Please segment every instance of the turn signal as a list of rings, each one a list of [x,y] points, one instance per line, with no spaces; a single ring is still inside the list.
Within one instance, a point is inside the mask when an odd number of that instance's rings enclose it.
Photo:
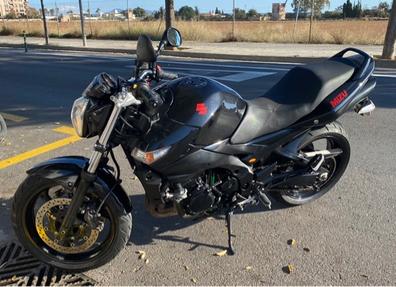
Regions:
[[[137,148],[134,148],[131,154],[133,158],[148,165],[152,164],[153,163],[161,158],[169,151],[170,147],[166,147],[157,150],[146,152],[143,151]]]
[[[256,158],[253,158],[249,159],[248,163],[251,164],[253,164],[257,162],[257,159]]]

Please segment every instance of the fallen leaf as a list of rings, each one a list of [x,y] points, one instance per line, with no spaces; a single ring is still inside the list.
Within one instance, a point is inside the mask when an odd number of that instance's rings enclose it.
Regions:
[[[197,279],[193,278],[190,280],[194,283],[197,283]]]
[[[224,251],[221,251],[217,253],[216,253],[213,255],[221,257],[227,255],[227,250],[222,250]]]
[[[295,239],[291,239],[289,240],[288,241],[288,245],[293,246],[295,246],[297,243]]]
[[[190,269],[189,268],[187,265],[184,265],[184,268],[186,271]]]
[[[252,270],[254,268],[251,266],[246,266],[245,269],[248,270]]]
[[[370,277],[369,276],[365,274],[361,274],[360,276],[366,278]]]
[[[294,272],[295,268],[293,265],[289,264],[288,265],[282,268],[283,272],[288,274],[292,274],[290,273]]]
[[[139,271],[144,267],[142,266],[141,266],[137,268],[134,268],[133,272],[135,273]]]
[[[146,252],[141,250],[136,251],[136,253],[140,255],[139,256],[138,258],[141,260],[144,260],[146,257]]]
[[[306,247],[302,249],[306,252],[310,252],[310,249]]]
[[[145,264],[148,264],[149,263],[149,259],[147,257],[145,260]]]

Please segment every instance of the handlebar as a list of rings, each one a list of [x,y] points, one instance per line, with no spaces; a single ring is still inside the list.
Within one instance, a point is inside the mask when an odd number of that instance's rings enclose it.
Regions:
[[[163,99],[161,97],[157,92],[153,91],[147,83],[142,82],[138,84],[138,86],[136,90],[136,96],[144,102],[147,114],[149,115],[153,115],[157,113],[159,107],[160,108],[161,107],[163,103]]]
[[[156,67],[156,71],[157,77],[160,81],[161,79],[170,80],[174,80],[178,78],[179,78],[178,74],[173,73],[169,72],[165,72],[161,67],[161,66],[157,64]]]

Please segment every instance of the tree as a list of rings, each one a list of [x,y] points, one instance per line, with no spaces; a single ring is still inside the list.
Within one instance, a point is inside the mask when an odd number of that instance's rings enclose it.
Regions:
[[[378,5],[378,10],[382,10],[389,11],[390,6],[389,5],[387,2],[380,2]]]
[[[247,19],[246,18],[246,11],[244,10],[239,8],[235,8],[235,18],[239,20]]]
[[[343,14],[344,18],[352,18],[353,16],[353,6],[350,0],[347,0],[343,5]]]
[[[29,19],[35,19],[40,18],[40,12],[36,9],[32,7],[28,7],[27,10],[26,14]]]
[[[344,18],[361,18],[363,14],[363,12],[361,2],[360,0],[356,3],[352,4],[350,0],[347,0],[343,5],[343,10],[342,8]]]
[[[195,6],[194,11],[197,18],[198,21],[200,17],[200,12],[197,6]]]
[[[14,10],[11,10],[7,15],[6,13],[5,18],[8,19],[16,19],[18,18],[17,15]]]
[[[161,20],[163,19],[165,14],[164,10],[165,9],[161,6],[158,11],[157,10],[154,14],[154,18],[157,19],[161,19]]]
[[[357,4],[354,5],[353,10],[353,17],[356,18],[361,18],[363,13],[361,4],[360,0],[359,0]]]
[[[250,18],[254,18],[259,16],[259,13],[254,9],[250,9],[247,13],[247,17]]]
[[[299,4],[301,13],[304,13],[311,12],[313,8],[313,11],[315,16],[320,16],[323,9],[330,4],[330,0],[293,0],[292,5],[292,7],[298,7]]]
[[[183,20],[190,20],[194,19],[195,15],[195,11],[192,7],[188,6],[184,6],[180,8],[178,12],[178,17]]]
[[[396,0],[393,0],[393,1],[390,18],[389,19],[387,30],[385,37],[384,46],[383,51],[382,58],[387,59],[393,59],[395,54],[396,33]]]
[[[138,7],[134,9],[133,10],[133,14],[137,17],[142,18],[146,16],[146,12],[143,8],[139,7]]]
[[[220,11],[217,6],[215,10],[215,15],[219,15],[220,13]]]
[[[389,12],[390,8],[388,3],[386,2],[380,2],[378,5],[377,9],[378,17],[382,17],[384,18],[389,16]]]
[[[171,28],[175,17],[174,8],[174,0],[165,0],[165,9],[166,25],[166,29]]]

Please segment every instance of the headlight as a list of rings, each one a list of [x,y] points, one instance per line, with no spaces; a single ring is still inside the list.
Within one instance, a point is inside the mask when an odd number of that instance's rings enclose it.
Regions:
[[[145,152],[137,148],[134,148],[131,154],[133,158],[148,165],[152,164],[153,163],[161,158],[166,155],[166,154],[170,149],[172,147],[166,147],[160,149],[148,152]]]
[[[80,137],[84,137],[84,117],[87,107],[88,107],[89,99],[85,97],[81,97],[77,99],[74,102],[71,113],[71,119],[73,126],[77,133]]]

